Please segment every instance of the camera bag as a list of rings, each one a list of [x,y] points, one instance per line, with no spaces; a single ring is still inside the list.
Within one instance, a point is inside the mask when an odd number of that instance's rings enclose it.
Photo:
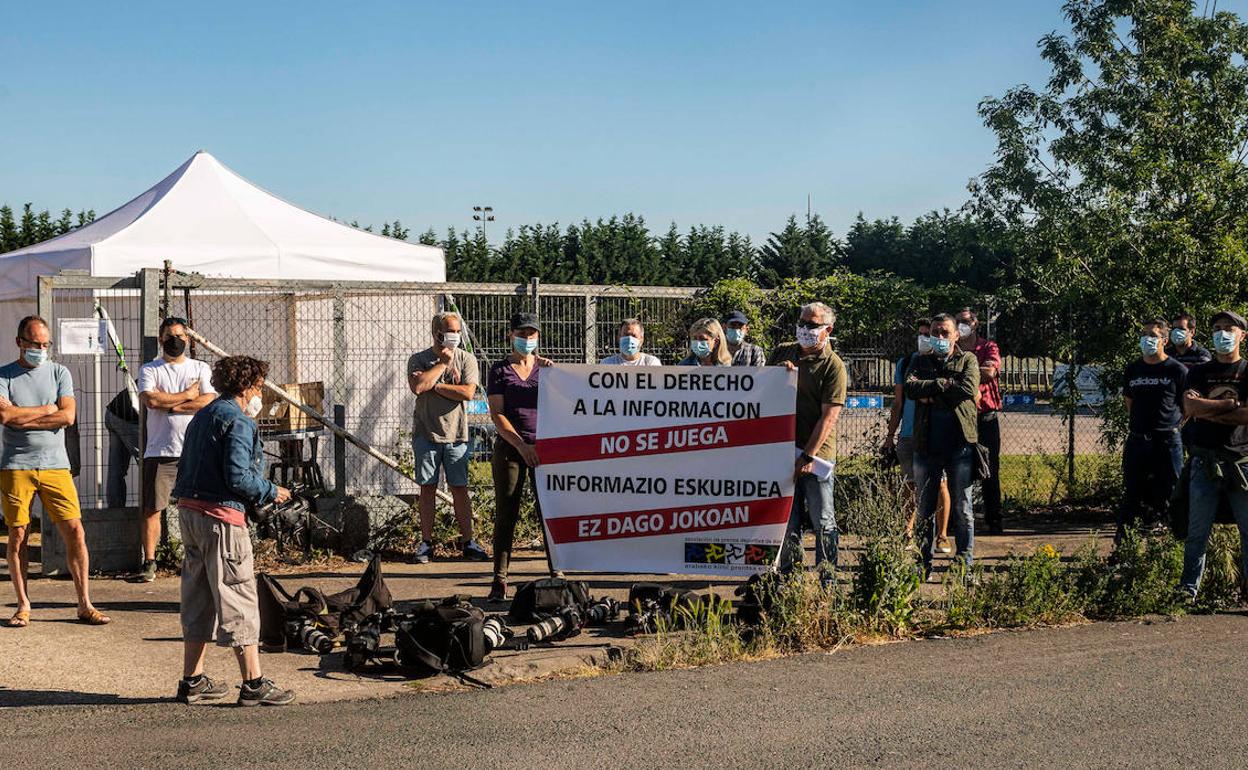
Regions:
[[[438,604],[423,602],[411,613],[398,622],[395,631],[396,660],[404,671],[416,676],[431,676],[441,673],[459,674],[483,666],[487,652],[483,628],[485,615],[483,611],[453,596]]]
[[[365,617],[392,608],[393,599],[382,575],[380,557],[375,555],[354,587],[327,596],[319,589],[309,586],[302,587],[293,594],[288,593],[275,578],[267,574],[260,574],[257,579],[258,601],[261,621],[260,638],[262,649],[269,651],[285,650],[286,640],[285,628],[288,621],[312,620],[322,632],[333,638],[362,621]]]
[[[560,577],[549,577],[526,582],[518,587],[510,607],[509,614],[513,621],[523,623],[531,623],[559,613],[565,607],[572,606],[581,612],[591,601],[588,585],[583,581],[575,581]]]

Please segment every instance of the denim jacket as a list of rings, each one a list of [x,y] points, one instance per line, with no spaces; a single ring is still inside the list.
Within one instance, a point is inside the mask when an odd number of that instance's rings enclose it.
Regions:
[[[187,427],[173,497],[189,498],[216,503],[242,511],[249,505],[260,505],[276,498],[277,486],[264,477],[265,462],[256,422],[246,416],[232,397],[222,396],[197,412]]]

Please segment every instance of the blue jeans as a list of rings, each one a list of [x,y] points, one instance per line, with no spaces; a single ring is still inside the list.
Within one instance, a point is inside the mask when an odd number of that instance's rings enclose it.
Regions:
[[[1170,499],[1183,465],[1183,445],[1178,431],[1143,434],[1131,433],[1125,444],[1123,454],[1124,496],[1118,512],[1116,540],[1121,539],[1125,527],[1141,519],[1146,505],[1152,508],[1160,519],[1165,521]]]
[[[974,518],[972,501],[974,448],[969,444],[963,442],[959,448],[942,451],[930,449],[925,453],[915,454],[915,479],[918,507],[918,521],[923,530],[922,552],[925,575],[930,572],[935,550],[935,515],[942,475],[947,477],[951,504],[950,519],[954,526],[958,554],[968,568],[972,562],[974,534]]]
[[[825,481],[811,474],[805,474],[796,479],[790,516],[781,553],[780,570],[787,572],[800,568],[803,563],[803,552],[801,538],[803,521],[808,522],[816,534],[815,560],[820,566],[827,562],[834,568],[837,562],[839,534],[836,522],[833,497],[835,474],[830,476]]]
[[[1224,486],[1221,479],[1210,479],[1206,471],[1207,465],[1202,457],[1192,457],[1189,499],[1188,532],[1184,547],[1184,563],[1180,587],[1194,597],[1197,593],[1204,570],[1208,542],[1222,494],[1227,496],[1239,530],[1241,541],[1241,574],[1248,575],[1248,493],[1230,481]]]

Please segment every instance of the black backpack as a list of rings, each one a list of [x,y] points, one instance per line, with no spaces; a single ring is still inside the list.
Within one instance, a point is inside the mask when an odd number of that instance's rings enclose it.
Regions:
[[[745,583],[738,586],[733,593],[740,598],[736,608],[736,618],[742,623],[748,626],[756,626],[761,625],[764,617],[773,611],[778,587],[778,573],[765,572],[752,575]]]
[[[591,602],[588,585],[583,581],[575,581],[560,577],[550,577],[527,582],[518,587],[510,607],[509,614],[513,621],[521,623],[535,622],[557,614],[565,608],[571,606],[582,612]]]
[[[483,666],[487,652],[483,628],[485,619],[484,612],[456,596],[438,603],[422,602],[398,622],[395,631],[396,660],[403,671],[415,676],[431,676],[442,673],[457,675]]]

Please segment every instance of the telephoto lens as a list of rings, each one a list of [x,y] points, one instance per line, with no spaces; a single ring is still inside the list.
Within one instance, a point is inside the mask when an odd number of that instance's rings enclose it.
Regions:
[[[486,652],[489,653],[505,644],[512,637],[512,632],[503,622],[499,617],[490,617],[483,623],[483,631],[484,635]]]
[[[530,642],[539,642],[574,635],[577,631],[580,624],[580,617],[575,609],[568,608],[558,614],[548,618],[529,628],[526,634]]]
[[[603,597],[596,602],[590,605],[586,610],[585,624],[589,625],[601,625],[617,618],[620,610],[618,601],[607,597]]]
[[[333,650],[334,644],[333,640],[315,627],[311,621],[304,621],[297,625],[297,632],[296,637],[304,649],[322,654],[328,654]]]

